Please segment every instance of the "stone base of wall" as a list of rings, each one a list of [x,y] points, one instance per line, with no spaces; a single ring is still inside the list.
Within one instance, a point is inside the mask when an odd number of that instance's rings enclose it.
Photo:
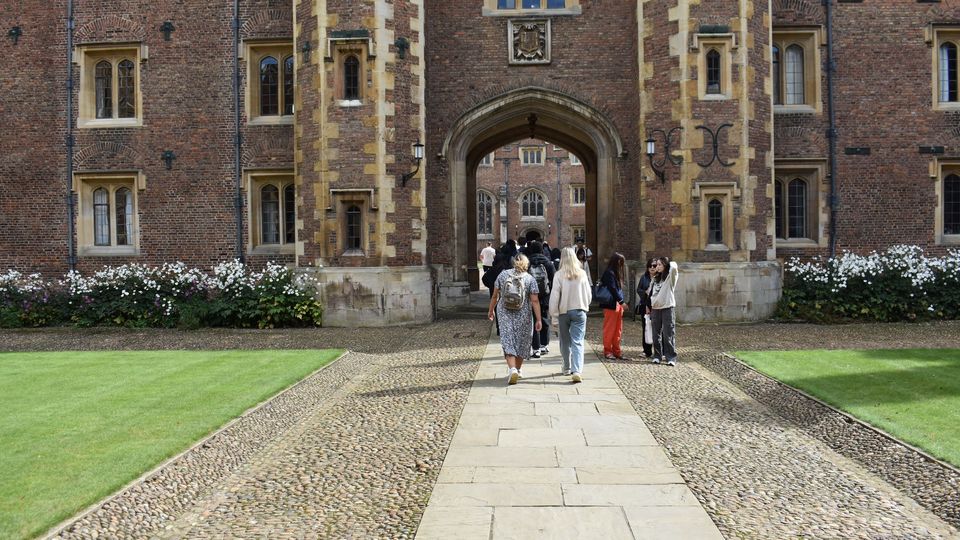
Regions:
[[[438,308],[441,309],[466,306],[470,304],[470,291],[471,287],[469,282],[452,282],[448,283],[441,283],[438,287],[438,296],[437,300]]]
[[[764,320],[772,316],[782,291],[782,273],[780,263],[773,261],[747,263],[681,263],[679,280],[676,292],[678,321],[685,323],[708,322],[738,322]]]
[[[378,327],[430,323],[433,319],[432,290],[433,281],[429,267],[389,267],[337,268],[304,268],[297,271],[316,277],[319,296],[324,306],[323,327]]]

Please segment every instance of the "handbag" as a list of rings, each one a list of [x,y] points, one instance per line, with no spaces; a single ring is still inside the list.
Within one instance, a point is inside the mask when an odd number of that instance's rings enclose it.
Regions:
[[[616,303],[612,293],[607,286],[598,281],[596,285],[595,299],[602,305]]]
[[[649,345],[653,345],[653,337],[652,322],[650,314],[645,314],[644,317],[645,324],[644,331],[644,342]]]

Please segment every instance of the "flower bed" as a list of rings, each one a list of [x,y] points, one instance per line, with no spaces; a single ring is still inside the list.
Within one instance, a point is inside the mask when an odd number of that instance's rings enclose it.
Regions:
[[[854,320],[886,322],[910,320],[960,319],[960,250],[950,250],[947,256],[939,258],[926,257],[919,246],[892,246],[884,253],[874,252],[865,256],[847,253],[832,259],[816,259],[806,262],[791,258],[786,262],[783,295],[778,307],[778,317],[786,319],[796,319],[817,322],[837,322]]]
[[[238,261],[219,263],[210,274],[177,262],[156,267],[134,264],[105,268],[88,277],[72,271],[61,280],[45,281],[37,274],[28,275],[12,270],[0,276],[0,327],[32,327],[69,324],[81,326],[110,325],[133,327],[253,327],[264,328],[321,325],[323,308],[315,296],[316,289],[311,280],[281,265],[270,263],[261,271],[253,271]]]

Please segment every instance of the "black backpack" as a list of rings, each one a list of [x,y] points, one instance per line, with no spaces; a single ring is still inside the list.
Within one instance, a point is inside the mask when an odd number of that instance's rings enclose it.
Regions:
[[[539,291],[539,297],[542,298],[549,296],[550,292],[549,275],[543,264],[539,264],[530,268],[530,273],[536,280]]]

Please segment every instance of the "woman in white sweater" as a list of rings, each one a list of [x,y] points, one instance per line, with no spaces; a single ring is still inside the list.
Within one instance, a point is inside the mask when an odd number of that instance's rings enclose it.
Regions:
[[[676,301],[674,292],[678,279],[678,265],[667,257],[661,257],[654,260],[655,273],[650,288],[651,315],[653,335],[653,363],[658,364],[663,361],[671,366],[675,366],[677,362],[677,356],[675,340],[675,327],[676,323],[675,312]]]
[[[592,291],[589,279],[572,247],[562,249],[561,258],[561,266],[554,276],[549,305],[549,312],[553,319],[553,323],[559,330],[563,375],[572,375],[572,382],[577,383],[582,381],[584,350],[584,342],[587,314],[592,297]]]

